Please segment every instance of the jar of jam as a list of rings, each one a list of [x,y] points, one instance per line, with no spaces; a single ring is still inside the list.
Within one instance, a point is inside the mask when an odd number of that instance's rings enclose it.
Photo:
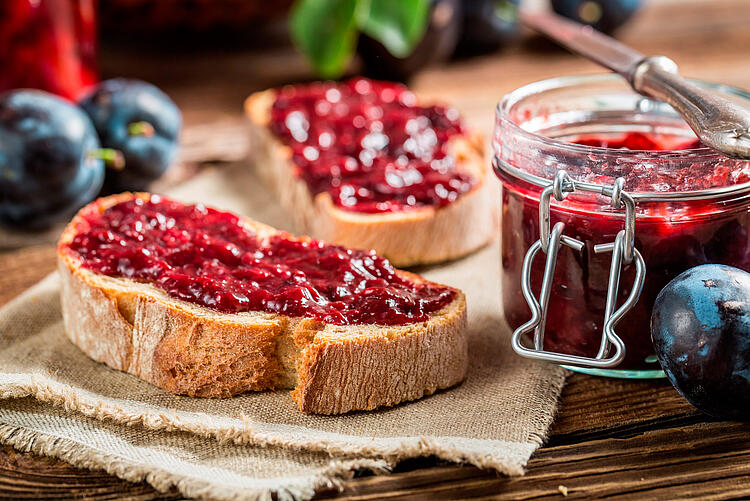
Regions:
[[[0,3],[0,91],[17,88],[33,88],[45,90],[75,101],[87,87],[96,83],[98,76],[96,57],[96,0],[13,0]]]
[[[650,316],[657,295],[672,278],[691,267],[707,263],[722,263],[750,271],[750,161],[730,159],[704,146],[670,106],[636,94],[622,79],[612,74],[556,78],[527,85],[505,96],[498,105],[494,141],[494,169],[501,182],[501,283],[505,319],[514,331],[513,348],[521,355],[561,363],[574,370],[601,375],[645,378],[662,376],[650,339]],[[726,86],[697,82],[732,100],[750,104],[750,94]]]

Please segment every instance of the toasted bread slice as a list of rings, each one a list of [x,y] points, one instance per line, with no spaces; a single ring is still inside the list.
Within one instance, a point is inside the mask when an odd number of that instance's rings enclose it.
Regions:
[[[84,207],[65,229],[58,244],[58,262],[62,285],[61,298],[65,330],[71,341],[90,357],[115,369],[127,372],[173,393],[206,397],[228,397],[244,392],[293,387],[291,395],[303,413],[336,414],[354,410],[369,410],[419,398],[456,384],[465,377],[467,366],[466,311],[465,296],[457,290],[454,300],[423,322],[389,326],[367,324],[333,325],[311,318],[293,317],[263,312],[224,313],[177,299],[151,284],[99,274],[83,267],[81,257],[68,247],[77,233],[86,227],[85,217],[135,197],[148,197],[148,194],[122,194],[99,199]],[[243,218],[243,223],[260,238],[278,233],[274,228]],[[426,281],[417,275],[399,271],[401,275],[416,283]]]
[[[251,160],[260,177],[275,191],[282,205],[293,218],[296,231],[322,240],[355,248],[372,248],[399,267],[442,262],[463,256],[485,245],[496,231],[497,216],[488,180],[488,169],[484,157],[483,141],[480,134],[456,137],[450,140],[449,149],[456,159],[457,168],[473,176],[477,183],[469,192],[459,196],[457,200],[441,208],[429,207],[390,213],[359,213],[338,208],[328,193],[311,194],[305,181],[297,175],[290,147],[284,144],[270,131],[271,110],[278,91],[272,89],[251,94],[244,103],[245,111],[250,123],[250,148]]]

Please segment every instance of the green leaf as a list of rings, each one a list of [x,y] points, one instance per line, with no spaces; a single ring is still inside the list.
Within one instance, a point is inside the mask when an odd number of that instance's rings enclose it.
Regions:
[[[291,13],[290,20],[291,33],[294,42],[302,52],[306,54],[317,73],[326,78],[334,78],[342,75],[355,50],[357,37],[355,14],[357,7],[357,0],[297,0]]]
[[[407,57],[422,38],[426,29],[431,4],[430,0],[360,0],[356,12],[356,20],[360,31],[381,42],[392,55],[401,58]]]

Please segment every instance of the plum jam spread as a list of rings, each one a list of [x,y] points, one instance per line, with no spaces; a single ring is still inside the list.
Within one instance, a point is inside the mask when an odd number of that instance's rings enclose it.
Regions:
[[[293,316],[311,317],[332,324],[379,324],[394,325],[425,321],[430,313],[439,311],[456,297],[453,289],[425,283],[413,283],[398,274],[387,260],[370,251],[353,250],[312,240],[297,240],[284,233],[261,239],[235,215],[199,205],[187,205],[152,194],[148,200],[135,199],[119,203],[101,212],[89,212],[78,226],[76,236],[67,246],[69,252],[80,258],[82,267],[101,274],[151,283],[173,297],[226,313],[257,311]]]
[[[582,145],[613,149],[640,151],[654,156],[654,162],[643,162],[637,165],[627,162],[621,164],[603,163],[596,163],[593,168],[577,176],[579,180],[600,184],[611,185],[617,177],[625,177],[625,184],[629,191],[661,192],[706,189],[744,183],[750,181],[750,167],[738,169],[734,161],[728,158],[725,164],[720,162],[686,163],[677,168],[673,165],[665,169],[660,161],[656,159],[660,152],[669,151],[684,151],[706,148],[696,137],[688,138],[682,135],[654,134],[647,134],[640,132],[629,132],[621,135],[609,136],[596,136],[590,135],[571,138],[570,142]]]
[[[641,132],[628,132],[623,135],[615,137],[589,136],[585,136],[577,137],[571,141],[577,144],[614,149],[637,150],[663,151],[668,150],[686,150],[698,148],[703,146],[701,142],[697,139],[687,139],[681,136],[679,137],[649,135]]]
[[[750,271],[750,201],[746,193],[731,197],[684,200],[638,201],[636,210],[635,243],[646,263],[646,278],[639,301],[615,329],[626,345],[626,358],[616,369],[654,369],[653,347],[649,333],[651,312],[658,293],[673,277],[690,268],[705,263],[722,263]],[[550,214],[552,226],[559,221],[565,222],[564,234],[585,243],[584,251],[580,254],[566,247],[561,248],[556,265],[546,324],[544,346],[546,350],[588,357],[596,356],[601,341],[611,254],[598,255],[592,251],[595,244],[613,242],[624,224],[623,211],[615,211],[600,197],[573,194],[561,203],[553,202]],[[666,160],[663,164],[662,150],[690,150],[703,147],[698,141],[685,136],[670,137],[633,132],[622,135],[570,137],[569,142],[595,147],[645,151],[638,161],[620,164],[611,150],[606,155],[597,153],[595,148],[580,155],[589,161],[577,169],[576,178],[604,185],[611,184],[618,175],[626,178],[625,190],[631,193],[642,191],[678,191],[727,186],[750,181],[748,164],[715,155],[711,157],[689,156],[701,154],[682,151],[680,160]],[[502,281],[504,312],[509,325],[514,329],[530,319],[530,311],[520,289],[522,264],[526,251],[539,237],[539,198],[541,188],[502,172]],[[618,305],[622,303],[630,292],[634,277],[634,267],[629,265],[622,269]],[[544,258],[538,256],[531,269],[531,287],[538,298],[544,270]],[[516,167],[528,169],[519,163]]]
[[[271,111],[270,128],[274,135],[291,149],[298,176],[304,180],[312,194],[329,193],[335,205],[344,210],[366,213],[396,212],[426,207],[441,207],[454,201],[473,187],[476,181],[469,175],[457,170],[455,157],[449,152],[449,139],[465,134],[456,109],[436,105],[428,106],[418,105],[414,94],[402,85],[357,78],[343,83],[318,83],[285,87],[279,90]]]

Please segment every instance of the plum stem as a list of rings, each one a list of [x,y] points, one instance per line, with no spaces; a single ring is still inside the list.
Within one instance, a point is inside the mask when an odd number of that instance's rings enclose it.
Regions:
[[[125,169],[125,160],[123,154],[118,150],[107,148],[98,148],[88,152],[88,158],[93,159],[100,159],[104,161],[106,167],[118,171]]]
[[[155,130],[152,124],[148,122],[143,121],[139,121],[128,124],[128,131],[129,135],[134,136],[140,136],[151,137],[155,134]]]

